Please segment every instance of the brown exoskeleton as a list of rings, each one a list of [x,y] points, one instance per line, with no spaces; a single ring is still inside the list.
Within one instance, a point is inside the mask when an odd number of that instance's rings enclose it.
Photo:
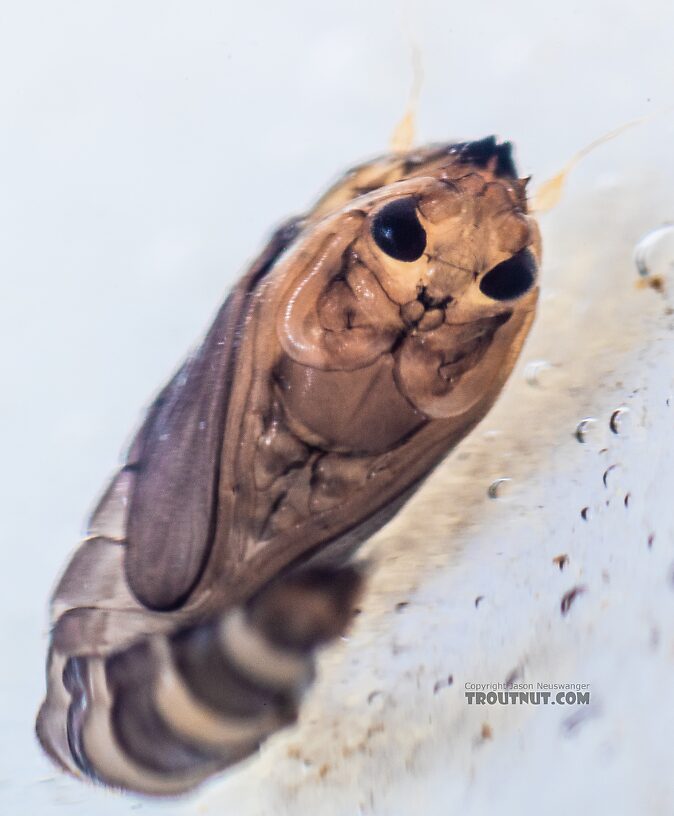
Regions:
[[[300,698],[312,676],[315,649],[346,628],[362,581],[357,569],[346,563],[357,545],[388,520],[443,457],[483,418],[508,380],[535,314],[541,249],[537,223],[528,215],[524,180],[518,180],[509,145],[490,139],[439,146],[381,158],[355,169],[329,191],[308,214],[283,226],[231,293],[204,340],[152,405],[123,466],[92,516],[87,537],[73,557],[54,593],[47,697],[38,717],[38,735],[45,749],[68,770],[115,786],[157,794],[181,793],[255,750],[265,737],[295,718]]]

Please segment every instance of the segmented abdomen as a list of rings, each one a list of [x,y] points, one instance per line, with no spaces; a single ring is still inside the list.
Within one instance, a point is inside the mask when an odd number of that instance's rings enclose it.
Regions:
[[[106,784],[156,795],[169,795],[188,791],[214,773],[254,752],[266,737],[296,719],[300,698],[314,677],[315,648],[338,635],[349,622],[361,580],[354,568],[309,569],[272,583],[246,603],[210,619],[167,634],[148,635],[111,654],[68,654],[54,641],[48,665],[48,695],[38,717],[38,735],[45,749],[68,771]],[[100,610],[78,610],[80,615]]]

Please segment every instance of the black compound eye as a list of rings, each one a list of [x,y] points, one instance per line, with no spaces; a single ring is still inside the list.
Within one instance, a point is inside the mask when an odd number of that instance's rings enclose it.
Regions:
[[[534,257],[530,250],[524,249],[509,259],[497,265],[486,274],[480,284],[480,289],[487,297],[500,301],[512,300],[525,294],[531,287],[535,279],[536,265]]]
[[[384,206],[377,214],[374,219],[371,230],[373,238],[380,249],[394,259],[407,262],[416,261],[423,253],[426,246],[426,233],[419,221],[417,214],[417,200],[411,196],[392,201]]]

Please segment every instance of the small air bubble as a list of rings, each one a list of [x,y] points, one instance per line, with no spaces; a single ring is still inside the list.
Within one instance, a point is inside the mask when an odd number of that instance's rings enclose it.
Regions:
[[[495,499],[504,497],[509,491],[512,483],[512,479],[508,477],[503,477],[497,479],[491,483],[487,491],[490,499]]]
[[[535,360],[527,363],[524,369],[524,376],[527,383],[533,387],[541,387],[545,385],[545,382],[549,375],[545,374],[556,367],[547,360]]]
[[[588,436],[592,433],[592,429],[596,426],[597,420],[593,417],[584,417],[578,424],[575,431],[575,436],[578,442],[586,444]]]
[[[662,278],[669,274],[674,264],[674,223],[665,223],[651,230],[641,238],[635,247],[633,257],[639,276],[643,278]]]
[[[624,433],[626,424],[627,416],[629,413],[629,408],[625,407],[620,407],[613,412],[610,419],[609,424],[611,430],[615,435]]]
[[[615,464],[608,466],[603,475],[603,484],[607,488],[614,483],[618,474],[619,466]]]

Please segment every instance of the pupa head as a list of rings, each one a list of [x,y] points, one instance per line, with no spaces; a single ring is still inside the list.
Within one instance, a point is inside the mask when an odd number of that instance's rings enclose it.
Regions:
[[[309,275],[289,289],[279,326],[279,336],[287,354],[298,363],[325,370],[353,370],[371,365],[384,354],[394,359],[394,378],[399,391],[418,410],[430,418],[456,417],[472,410],[484,397],[492,401],[513,367],[530,326],[537,301],[541,245],[537,222],[527,213],[526,180],[517,178],[510,145],[489,137],[481,141],[431,147],[412,153],[387,157],[357,168],[322,199],[309,217],[309,237],[300,250],[308,257],[318,258]]]

